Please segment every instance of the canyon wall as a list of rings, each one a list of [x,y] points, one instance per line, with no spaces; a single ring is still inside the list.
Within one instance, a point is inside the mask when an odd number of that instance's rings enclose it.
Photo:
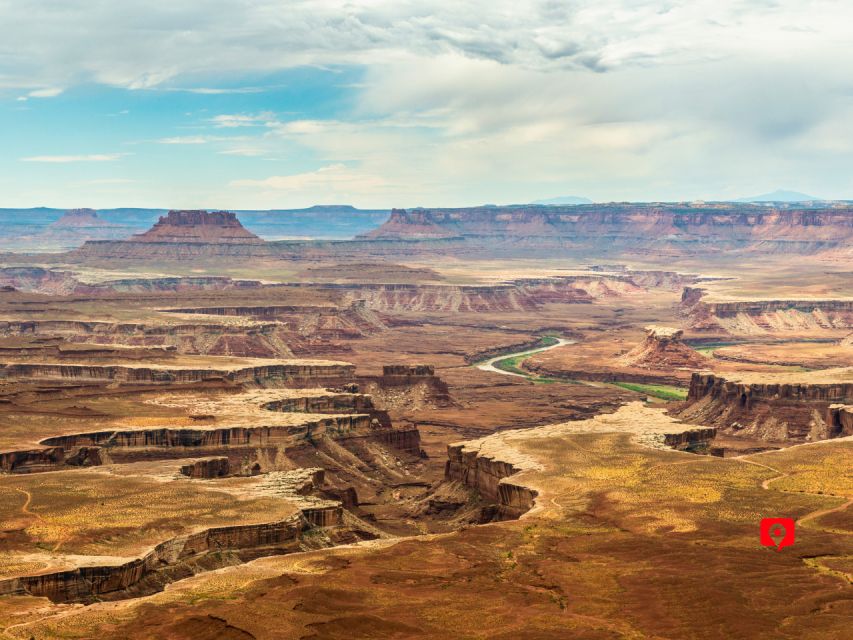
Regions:
[[[846,332],[853,328],[853,299],[784,299],[703,301],[705,291],[700,288],[685,287],[680,307],[690,329],[695,333],[754,336],[791,333],[804,333],[833,335]]]
[[[853,405],[845,405],[835,404],[829,406],[825,423],[829,425],[832,435],[839,437],[853,436]]]
[[[156,367],[116,365],[97,365],[42,363],[0,363],[0,379],[47,379],[106,380],[134,384],[163,383],[191,383],[214,379],[221,379],[240,383],[305,385],[309,383],[313,386],[331,385],[352,379],[355,369],[353,364],[314,364],[307,362],[303,364],[274,364],[243,367],[230,370],[203,368]]]
[[[842,433],[849,419],[841,409],[833,413],[831,406],[853,401],[853,382],[821,383],[799,382],[781,383],[747,383],[729,380],[714,374],[693,373],[686,403],[677,413],[683,419],[717,427],[723,433],[782,443],[813,441],[836,437]]]
[[[309,507],[289,518],[276,522],[211,528],[197,533],[177,537],[161,543],[144,556],[119,564],[80,567],[75,569],[0,580],[0,595],[29,595],[48,598],[55,602],[73,602],[121,596],[129,592],[138,595],[159,590],[164,584],[206,568],[214,568],[223,561],[211,558],[209,566],[205,566],[204,559],[210,553],[225,557],[230,552],[252,551],[252,556],[273,555],[299,551],[303,532],[314,527],[335,527],[342,523],[342,510],[340,506]]]
[[[690,243],[696,246],[711,243],[742,247],[752,245],[757,249],[763,244],[774,245],[772,251],[783,245],[794,250],[814,250],[816,246],[834,246],[853,237],[853,206],[815,209],[776,208],[750,204],[714,203],[710,204],[672,203],[614,203],[570,206],[530,206],[485,207],[462,209],[393,209],[388,221],[379,228],[364,235],[365,238],[422,239],[488,236],[509,237],[571,238],[575,241],[608,241],[618,244],[634,244],[651,241],[656,244]]]
[[[509,482],[506,479],[520,471],[511,463],[479,454],[480,450],[464,442],[447,446],[448,459],[445,468],[445,479],[459,482],[477,490],[484,499],[497,505],[498,517],[502,519],[516,519],[531,509],[538,494],[534,489],[522,485]]]

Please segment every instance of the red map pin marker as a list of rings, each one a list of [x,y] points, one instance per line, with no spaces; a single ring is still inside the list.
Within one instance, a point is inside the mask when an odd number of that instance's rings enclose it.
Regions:
[[[795,522],[793,518],[763,518],[760,523],[760,542],[763,546],[774,547],[780,552],[783,547],[793,545],[795,541]]]

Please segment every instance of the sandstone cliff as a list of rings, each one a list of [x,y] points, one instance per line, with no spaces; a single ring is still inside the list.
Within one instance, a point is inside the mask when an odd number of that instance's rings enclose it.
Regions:
[[[385,224],[363,237],[368,238],[410,239],[490,236],[509,237],[571,238],[580,242],[604,241],[626,246],[647,243],[662,245],[690,243],[697,249],[704,244],[774,251],[783,246],[791,250],[807,251],[837,246],[853,238],[853,207],[811,209],[778,208],[749,204],[726,204],[651,203],[647,204],[615,203],[557,207],[530,206],[486,207],[462,209],[395,209]]]
[[[847,428],[845,410],[838,408],[832,411],[831,406],[853,401],[853,382],[844,381],[842,375],[837,382],[810,382],[807,376],[800,382],[793,379],[789,382],[767,382],[731,380],[712,374],[693,373],[687,401],[678,414],[682,419],[718,427],[723,433],[781,443],[813,441],[836,437]]]
[[[853,329],[853,299],[778,299],[706,301],[702,299],[702,290],[687,287],[682,296],[681,308],[691,330],[695,332],[711,334],[755,336],[790,333],[798,333],[834,335],[841,331]]]

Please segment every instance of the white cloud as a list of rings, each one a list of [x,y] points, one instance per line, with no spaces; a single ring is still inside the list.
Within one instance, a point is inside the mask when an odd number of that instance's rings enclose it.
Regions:
[[[215,127],[222,128],[255,127],[262,126],[266,126],[273,123],[275,119],[274,114],[268,112],[259,114],[221,114],[213,117],[209,120]]]
[[[93,3],[86,0],[69,0],[62,3],[46,2],[24,6],[9,2],[0,4],[0,23],[5,27],[0,52],[0,76],[6,86],[65,86],[74,81],[92,81],[132,88],[155,88],[176,78],[213,74],[256,73],[303,65],[380,64],[396,60],[402,52],[425,57],[450,54],[535,69],[587,69],[598,72],[624,68],[699,63],[735,56],[749,56],[845,47],[853,11],[847,0],[773,0],[693,0],[689,2],[642,2],[635,0],[560,1],[556,0],[377,0],[295,0],[285,3],[275,0],[206,0],[203,6],[188,0],[154,0],[144,3]],[[253,87],[231,89],[199,87],[196,92],[251,91]]]
[[[96,154],[74,155],[46,155],[26,157],[19,159],[24,162],[51,163],[100,162],[106,162],[115,161],[129,154],[125,153],[112,153],[110,154]]]
[[[226,155],[248,157],[255,157],[267,155],[268,151],[259,147],[238,147],[224,150],[217,152],[222,155]]]
[[[264,74],[301,65],[359,67],[345,78],[346,100],[335,106],[334,119],[326,119],[310,104],[290,115],[291,104],[268,104],[252,96],[248,113],[192,112],[206,129],[198,135],[162,137],[162,144],[202,144],[213,141],[224,168],[230,156],[288,158],[291,174],[236,181],[222,195],[238,192],[238,205],[252,206],[262,192],[279,199],[285,191],[307,199],[337,188],[363,204],[469,204],[533,199],[552,193],[577,193],[597,199],[711,197],[725,189],[755,193],[790,184],[818,195],[849,196],[849,177],[853,164],[853,82],[848,71],[853,62],[853,48],[849,45],[853,6],[848,0],[713,0],[643,2],[639,0],[291,0],[206,1],[154,0],[143,4],[77,1],[34,3],[25,11],[0,0],[0,87],[15,87],[17,93],[90,83],[211,95],[254,92]],[[217,129],[239,129],[240,140],[216,139]],[[210,78],[225,78],[237,88],[209,87]],[[325,168],[304,172],[297,163],[303,158]],[[173,184],[171,194],[190,187]]]
[[[229,186],[241,188],[265,189],[282,191],[326,193],[351,195],[356,194],[372,193],[382,189],[388,185],[380,178],[349,169],[345,164],[334,164],[322,167],[314,171],[282,176],[273,176],[263,179],[248,179],[232,181]]]
[[[30,98],[51,98],[62,94],[64,90],[61,88],[57,88],[43,88],[30,91],[25,95],[17,97],[17,101],[26,101]]]
[[[248,94],[261,93],[268,90],[268,87],[247,87],[225,88],[203,87],[195,87],[193,88],[166,88],[162,90],[173,92],[183,92],[202,95],[220,95],[243,94]]]
[[[27,94],[28,97],[35,98],[48,98],[55,97],[63,93],[63,89],[54,87],[55,88],[44,88],[31,91]]]
[[[183,136],[169,137],[158,139],[157,142],[161,144],[174,145],[192,145],[205,144],[210,141],[210,137],[201,135],[196,135],[192,136]]]

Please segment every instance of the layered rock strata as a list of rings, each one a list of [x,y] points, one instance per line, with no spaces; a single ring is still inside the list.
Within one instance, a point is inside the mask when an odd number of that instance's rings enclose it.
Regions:
[[[237,383],[290,384],[332,384],[353,378],[354,366],[349,364],[305,361],[290,363],[277,363],[273,361],[269,364],[243,367],[236,366],[229,370],[172,365],[153,366],[137,365],[109,365],[101,366],[81,364],[43,363],[0,363],[0,379],[59,379],[112,381],[131,384],[170,383],[192,383],[215,379],[222,379]]]
[[[625,366],[661,370],[677,368],[682,369],[700,369],[707,368],[707,360],[700,354],[682,342],[683,331],[674,327],[650,326],[646,329],[646,337],[644,341],[619,359],[619,363]]]
[[[445,468],[445,480],[457,481],[478,491],[482,498],[497,505],[497,519],[509,519],[518,518],[533,507],[538,492],[531,488],[510,482],[508,478],[522,470],[516,464],[481,454],[478,441],[449,445],[447,451],[448,458]]]
[[[853,328],[853,299],[793,299],[757,300],[704,301],[702,289],[692,289],[688,287],[683,291],[681,307],[690,328],[695,333],[756,336],[791,333],[807,333],[811,335],[822,333],[833,335]]]
[[[682,418],[716,426],[725,433],[778,442],[806,442],[836,437],[845,432],[846,409],[839,405],[853,401],[853,382],[845,382],[846,370],[838,370],[838,381],[832,381],[832,371],[821,381],[810,381],[806,374],[802,380],[756,382],[758,381],[729,380],[718,375],[696,373],[692,376],[686,404],[677,414]]]
[[[321,488],[324,473],[318,469],[301,469],[285,474],[277,474],[266,482],[271,488],[266,492],[305,504],[297,514],[282,520],[266,523],[216,527],[176,537],[158,544],[144,556],[121,562],[114,561],[97,564],[97,558],[89,559],[90,564],[73,569],[0,580],[0,595],[29,595],[48,598],[55,602],[88,601],[95,599],[113,599],[154,592],[176,579],[245,559],[295,552],[306,549],[302,534],[309,530],[334,528],[343,525],[342,508],[339,503],[310,497],[307,493]]]
[[[230,463],[228,457],[218,457],[214,458],[205,458],[197,460],[189,464],[180,467],[180,473],[190,478],[205,479],[224,477],[230,474]]]
[[[561,238],[571,239],[572,243],[603,247],[639,246],[693,247],[695,251],[711,245],[733,248],[749,248],[756,251],[777,251],[783,247],[795,251],[810,251],[834,247],[853,238],[853,206],[840,206],[829,208],[787,208],[745,204],[720,203],[706,204],[674,203],[614,203],[570,206],[518,206],[457,209],[394,209],[386,223],[363,237],[371,239],[445,240],[459,238],[495,237],[500,238],[538,238],[545,245]]]

